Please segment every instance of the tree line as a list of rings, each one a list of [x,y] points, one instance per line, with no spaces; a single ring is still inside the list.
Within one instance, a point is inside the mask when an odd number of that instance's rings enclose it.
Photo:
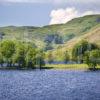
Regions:
[[[44,56],[44,52],[36,47],[34,44],[30,43],[21,42],[17,41],[5,40],[3,41],[1,41],[0,44],[0,63],[2,67],[5,65],[7,66],[5,67],[9,67],[24,68],[33,68],[37,67],[37,66],[41,68],[41,67],[45,65]]]
[[[0,64],[2,68],[3,66],[10,67],[14,67],[19,69],[22,68],[42,68],[42,66],[45,66],[45,62],[47,61],[47,63],[52,64],[55,60],[62,61],[63,61],[65,65],[66,64],[70,61],[73,61],[80,64],[80,63],[84,63],[88,64],[90,70],[91,69],[95,69],[98,64],[100,64],[100,49],[96,44],[92,43],[90,43],[86,41],[85,40],[81,41],[74,46],[70,55],[69,51],[65,50],[64,52],[60,51],[60,49],[56,50],[58,52],[54,53],[56,54],[52,53],[52,50],[48,52],[49,53],[42,51],[45,49],[43,48],[42,50],[36,47],[34,43],[30,43],[17,41],[6,40],[2,40],[0,43]]]
[[[88,41],[84,40],[83,40],[78,43],[72,48],[72,52],[70,54],[68,50],[62,51],[63,50],[56,52],[58,53],[55,53],[51,51],[50,50],[47,54],[47,60],[49,64],[50,64],[56,61],[61,61],[65,64],[68,64],[69,62],[74,63],[80,64],[84,63],[88,65],[89,67],[89,69],[95,69],[98,64],[99,66],[100,62],[100,47],[94,43],[89,43]]]

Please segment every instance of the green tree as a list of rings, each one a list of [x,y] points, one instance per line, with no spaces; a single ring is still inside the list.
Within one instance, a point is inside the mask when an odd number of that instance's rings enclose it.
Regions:
[[[41,70],[42,66],[45,66],[45,62],[44,59],[45,55],[43,51],[39,50],[38,49],[36,56],[36,64]]]
[[[19,68],[21,67],[25,67],[25,62],[26,64],[25,59],[27,50],[26,49],[26,45],[23,43],[20,42],[16,44],[16,49],[15,53],[13,57],[13,63],[17,63]]]
[[[52,52],[53,51],[49,51],[46,56],[47,56],[47,60],[50,65],[54,60],[54,58]]]
[[[34,68],[36,63],[36,49],[32,48],[33,47],[28,47],[28,49],[25,60],[26,62],[26,66],[29,68]]]
[[[84,61],[89,67],[89,69],[91,69],[95,70],[97,65],[100,64],[100,50],[93,50],[91,51],[89,53],[89,51],[85,53],[84,60]]]
[[[86,51],[91,51],[97,49],[98,47],[96,44],[90,43],[84,40],[80,41],[82,42],[77,43],[74,47],[72,51],[72,56],[73,60],[77,61],[81,63],[83,63],[83,58]]]
[[[44,49],[45,51],[50,50],[54,49],[53,48],[52,43],[46,42],[45,45]]]
[[[12,64],[12,58],[15,52],[15,43],[13,41],[7,40],[6,41],[2,41],[1,44],[1,51],[2,55],[4,58],[5,63],[7,63],[7,66],[11,66]]]
[[[3,56],[0,49],[0,64],[2,68],[3,66],[3,62],[4,64],[3,58]]]
[[[68,51],[65,51],[63,55],[63,59],[66,64],[70,59],[70,55],[69,57]]]

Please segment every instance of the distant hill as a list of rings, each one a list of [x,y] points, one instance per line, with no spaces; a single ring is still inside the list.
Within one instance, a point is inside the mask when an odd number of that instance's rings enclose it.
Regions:
[[[49,45],[48,49],[54,49],[59,47],[66,48],[72,48],[75,44],[76,43],[81,40],[84,39],[89,40],[87,41],[98,43],[96,44],[100,45],[100,14],[96,15],[90,15],[73,19],[70,21],[64,24],[62,24],[50,25],[41,27],[27,26],[22,26],[20,27],[14,26],[0,27],[0,39],[12,39],[21,41],[34,42],[39,47],[46,47],[44,46]],[[52,48],[49,47],[51,46]]]

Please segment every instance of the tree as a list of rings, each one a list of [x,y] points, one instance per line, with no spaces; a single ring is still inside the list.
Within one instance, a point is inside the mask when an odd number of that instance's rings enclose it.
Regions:
[[[15,52],[15,45],[13,41],[7,40],[6,41],[2,41],[1,44],[1,51],[2,55],[4,58],[5,64],[6,62],[8,67],[12,65],[12,58]]]
[[[65,34],[64,37],[64,41],[68,41],[75,37],[75,34],[73,33],[68,33],[70,34]]]
[[[2,68],[3,66],[3,62],[4,64],[3,58],[3,56],[0,49],[0,62]]]
[[[7,64],[7,66],[11,67],[13,63],[13,67],[15,67],[15,64],[17,68],[26,68],[24,67],[30,68],[34,68],[36,64],[36,60],[38,62],[37,65],[41,68],[44,64],[45,66],[44,56],[44,52],[40,50],[37,50],[36,46],[32,43],[20,42],[16,41],[4,40],[6,41],[2,41],[0,44],[0,61],[1,67],[3,63]]]
[[[96,44],[90,43],[84,40],[80,41],[82,42],[77,43],[74,47],[72,51],[72,56],[73,60],[74,60],[80,63],[83,63],[83,58],[86,51],[91,51],[97,49],[98,47]]]
[[[29,48],[27,52],[25,60],[26,62],[26,66],[29,68],[34,68],[36,63],[36,50],[34,48],[30,47]]]
[[[54,49],[53,48],[52,43],[46,42],[44,49],[45,51],[50,50]]]
[[[49,64],[53,63],[54,59],[52,52],[53,51],[49,51],[47,54],[47,60]]]
[[[89,51],[85,53],[84,60],[84,61],[89,67],[89,69],[91,69],[95,70],[97,65],[100,64],[100,50],[99,49],[97,50],[93,50],[89,52]]]
[[[58,35],[60,34],[55,34],[54,37],[54,43],[57,44],[63,44],[63,40],[62,36]]]
[[[26,49],[25,44],[20,42],[21,43],[17,43],[16,45],[16,49],[15,53],[13,57],[13,63],[17,63],[19,68],[21,67],[25,67],[25,63]]]
[[[43,52],[44,51],[38,50],[36,56],[36,65],[39,66],[40,70],[42,67],[43,66],[45,65],[44,56],[45,56]]]
[[[69,61],[70,57],[67,50],[66,52],[65,50],[63,57],[64,62],[67,63]]]

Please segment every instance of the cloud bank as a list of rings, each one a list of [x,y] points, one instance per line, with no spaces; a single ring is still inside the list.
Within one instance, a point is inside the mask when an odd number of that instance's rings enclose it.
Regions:
[[[58,24],[65,23],[69,21],[74,18],[83,16],[88,15],[95,14],[99,14],[99,12],[93,11],[86,11],[82,13],[81,13],[76,9],[74,7],[72,8],[68,8],[64,9],[60,8],[62,9],[52,10],[50,14],[51,19],[49,24]]]

